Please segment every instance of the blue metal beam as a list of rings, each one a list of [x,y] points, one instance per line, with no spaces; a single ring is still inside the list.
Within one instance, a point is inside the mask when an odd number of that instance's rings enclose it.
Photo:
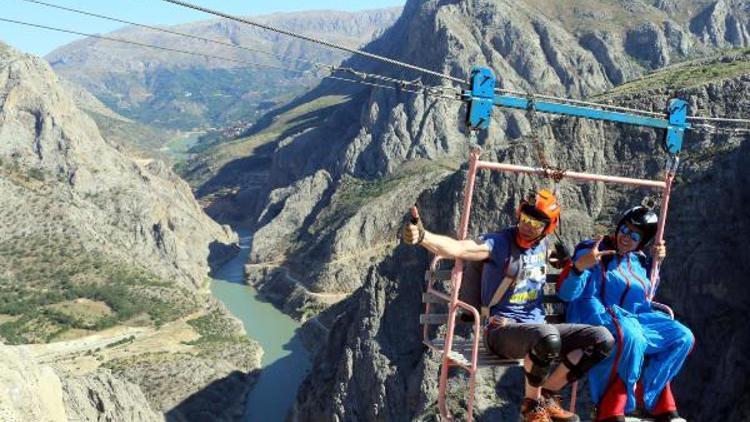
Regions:
[[[691,128],[686,120],[687,114],[687,103],[679,98],[670,100],[667,114],[669,119],[662,119],[621,112],[605,110],[599,108],[544,101],[508,95],[494,95],[494,88],[497,79],[489,68],[473,67],[470,79],[471,89],[464,91],[462,97],[469,105],[467,116],[467,125],[473,130],[488,129],[493,106],[526,110],[533,109],[540,112],[641,126],[667,130],[664,143],[665,150],[675,155],[681,151],[684,131]]]
[[[496,106],[526,110],[529,109],[532,102],[536,111],[541,112],[579,117],[596,120],[616,122],[634,125],[665,129],[670,128],[670,123],[668,120],[641,116],[626,113],[610,111],[588,107],[579,106],[543,101],[531,100],[524,98],[505,95],[497,95],[493,101]]]

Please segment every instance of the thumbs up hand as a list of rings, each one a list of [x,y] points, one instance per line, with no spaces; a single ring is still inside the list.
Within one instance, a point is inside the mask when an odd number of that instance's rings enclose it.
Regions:
[[[404,225],[403,232],[403,242],[409,245],[415,245],[419,244],[423,241],[425,234],[425,229],[420,219],[418,210],[416,206],[411,208],[411,219]]]

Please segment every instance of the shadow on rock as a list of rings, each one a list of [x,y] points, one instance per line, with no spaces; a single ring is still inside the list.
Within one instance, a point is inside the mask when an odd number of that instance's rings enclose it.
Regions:
[[[216,241],[209,244],[209,254],[208,259],[210,270],[209,274],[213,277],[215,273],[229,261],[237,256],[241,250],[239,245],[235,244],[227,244]]]
[[[260,375],[260,370],[255,370],[249,373],[234,371],[225,377],[213,382],[201,390],[193,394],[166,413],[166,420],[170,422],[192,422],[231,421],[240,420],[245,410],[245,399]]]

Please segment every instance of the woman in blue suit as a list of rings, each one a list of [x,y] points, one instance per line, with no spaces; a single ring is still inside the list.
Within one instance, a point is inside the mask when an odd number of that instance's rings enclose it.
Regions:
[[[568,322],[607,326],[616,341],[615,351],[589,372],[592,397],[597,403],[597,421],[625,421],[625,413],[633,411],[636,406],[636,385],[642,393],[645,408],[658,422],[680,421],[669,383],[680,370],[694,343],[694,336],[688,328],[666,315],[651,308],[650,259],[641,251],[654,237],[657,229],[658,217],[648,208],[637,206],[624,213],[612,235],[582,242],[576,248],[572,266],[561,283],[558,293],[561,299],[568,302],[566,314]],[[667,250],[662,242],[653,248],[652,255],[663,260]]]

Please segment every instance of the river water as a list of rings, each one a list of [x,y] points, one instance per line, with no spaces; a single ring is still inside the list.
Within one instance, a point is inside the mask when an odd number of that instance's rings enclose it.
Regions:
[[[213,279],[211,287],[212,293],[225,304],[232,314],[242,321],[249,337],[259,342],[264,350],[261,374],[257,383],[248,398],[245,418],[246,422],[283,422],[295,399],[298,388],[310,369],[310,357],[296,333],[300,324],[268,303],[260,300],[255,290],[244,283],[244,267],[249,254],[249,238],[247,232],[239,231],[241,252],[212,274]]]

